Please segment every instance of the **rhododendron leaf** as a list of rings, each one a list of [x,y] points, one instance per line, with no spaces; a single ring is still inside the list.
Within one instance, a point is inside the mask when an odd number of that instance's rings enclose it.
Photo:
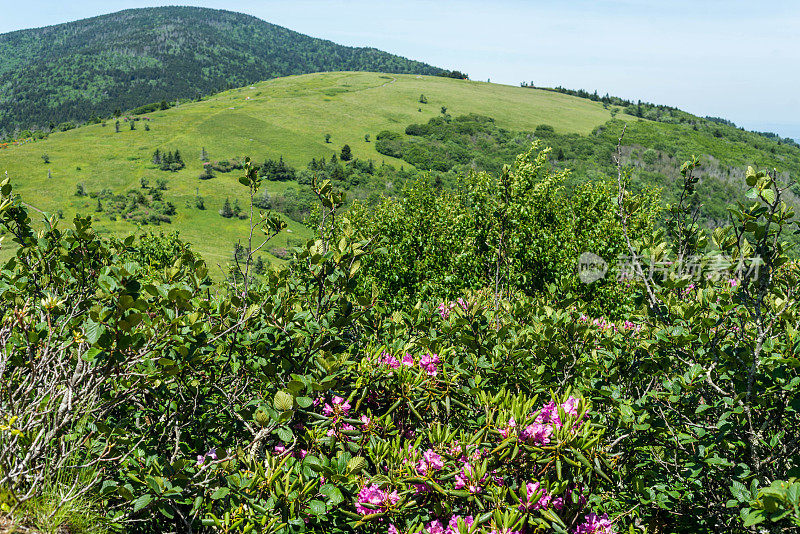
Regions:
[[[312,500],[309,504],[309,508],[312,514],[319,516],[327,514],[327,508],[324,502],[317,500]]]
[[[341,491],[335,486],[331,484],[326,484],[321,486],[319,490],[320,494],[325,495],[329,500],[329,504],[332,506],[336,506],[343,502],[344,498]]]
[[[229,488],[224,486],[220,486],[211,494],[210,498],[213,500],[217,500],[225,498],[230,492]]]

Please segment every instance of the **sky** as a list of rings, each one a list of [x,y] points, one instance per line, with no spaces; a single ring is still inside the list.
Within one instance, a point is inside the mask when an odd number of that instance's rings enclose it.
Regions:
[[[224,0],[196,1],[184,0],[183,4],[240,11],[305,34],[352,46],[369,46],[439,66],[469,73],[470,79],[517,85],[523,80],[537,85],[587,89],[631,99],[675,106],[698,115],[721,116],[749,129],[774,132],[800,140],[800,1],[680,0],[528,0],[414,0],[410,1],[360,0]],[[136,7],[167,5],[163,2],[143,0],[31,0],[27,2],[0,0],[0,33],[60,23]]]

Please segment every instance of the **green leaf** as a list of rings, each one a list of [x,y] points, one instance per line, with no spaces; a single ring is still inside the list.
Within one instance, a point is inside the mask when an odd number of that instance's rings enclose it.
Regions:
[[[104,326],[95,322],[90,319],[86,322],[84,330],[85,330],[85,335],[89,344],[94,344],[98,341],[99,337],[103,334],[105,330]]]
[[[331,484],[325,484],[319,490],[321,494],[326,496],[329,500],[329,504],[332,506],[336,506],[343,502],[344,498],[342,492],[335,486]]]
[[[149,505],[152,500],[152,496],[149,494],[145,494],[138,497],[134,503],[133,510],[134,514]]]
[[[219,487],[212,493],[211,498],[213,500],[219,500],[224,498],[228,495],[230,491],[228,487]]]
[[[309,507],[312,514],[319,516],[327,514],[327,508],[324,502],[318,500],[314,500],[309,503]]]

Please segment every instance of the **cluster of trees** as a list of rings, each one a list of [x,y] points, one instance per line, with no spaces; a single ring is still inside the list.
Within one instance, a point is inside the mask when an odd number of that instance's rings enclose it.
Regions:
[[[784,236],[798,225],[782,198],[785,188],[773,175],[749,169],[745,178],[751,200],[733,209],[734,224],[705,233],[694,223],[689,198],[694,195],[696,160],[681,166],[685,196],[670,212],[666,232],[657,229],[658,195],[630,191],[624,166],[615,181],[592,180],[572,194],[564,188],[568,173],[550,168],[550,153],[535,145],[499,173],[469,173],[460,192],[437,191],[420,181],[369,210],[358,204],[343,214],[345,196],[328,181],[316,182],[311,189],[318,202],[307,221],[315,235],[292,250],[284,267],[256,275],[258,256],[287,225],[275,215],[251,220],[249,238],[235,247],[230,276],[214,285],[205,262],[175,236],[151,235],[108,241],[92,229],[91,217],[77,216],[70,227],[37,228],[7,179],[0,183],[0,225],[20,246],[0,271],[0,465],[0,502],[12,520],[39,531],[49,516],[67,518],[61,527],[156,532],[429,532],[710,533],[790,532],[800,526],[800,398],[797,336],[799,267],[788,259]],[[610,262],[607,277],[582,282],[577,265],[586,250],[605,256]],[[247,161],[241,182],[253,200],[263,191],[257,167]],[[698,257],[702,272],[683,270],[679,258]],[[630,268],[613,264],[618,253],[633,258]],[[736,269],[759,258],[760,270]],[[648,274],[650,265],[671,265]]]
[[[468,74],[461,72],[457,70],[444,70],[437,73],[437,75],[443,77],[447,77],[457,79],[468,80],[469,78]]]
[[[150,186],[147,178],[140,178],[141,189],[132,189],[123,194],[115,194],[110,188],[105,188],[98,192],[88,192],[89,197],[96,200],[93,211],[98,214],[102,213],[111,221],[123,220],[145,225],[159,225],[163,223],[171,223],[171,217],[177,213],[176,207],[173,202],[164,200],[163,192],[167,189],[167,181],[161,178],[156,180],[155,186]],[[82,197],[88,196],[84,184],[80,183],[76,185],[75,196]]]
[[[297,177],[297,171],[285,162],[282,156],[277,161],[267,158],[259,169],[259,176],[271,181],[294,181]]]
[[[176,172],[182,169],[186,166],[178,149],[174,151],[163,151],[157,149],[153,154],[152,159],[153,164],[158,165],[158,168],[163,171],[169,171]]]

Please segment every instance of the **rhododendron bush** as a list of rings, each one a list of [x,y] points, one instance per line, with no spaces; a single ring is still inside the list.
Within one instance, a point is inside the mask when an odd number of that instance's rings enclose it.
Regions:
[[[793,212],[782,200],[783,188],[770,173],[748,171],[749,202],[732,210],[733,225],[707,232],[694,224],[687,205],[672,206],[661,230],[654,226],[652,195],[628,193],[622,167],[616,184],[590,183],[571,200],[561,187],[562,174],[547,170],[547,152],[532,150],[498,176],[470,176],[464,197],[413,189],[376,207],[371,216],[361,205],[345,212],[343,195],[328,182],[312,184],[321,204],[307,221],[317,235],[295,251],[289,264],[254,277],[254,258],[286,225],[278,216],[254,213],[247,242],[228,280],[212,282],[204,262],[176,238],[150,235],[110,241],[96,235],[89,217],[78,217],[64,230],[55,216],[45,219],[40,231],[7,180],[0,184],[0,223],[17,250],[0,271],[0,512],[23,524],[32,522],[30,510],[51,487],[61,504],[87,498],[104,518],[104,528],[135,532],[204,532],[437,534],[628,533],[792,531],[798,522],[800,439],[798,271],[781,240],[796,225]],[[605,248],[637,258],[631,280],[616,280],[613,266],[599,285],[580,286],[574,264],[581,247],[603,254]],[[261,184],[257,168],[247,161],[240,182],[255,199]],[[686,195],[691,197],[696,160],[681,168]],[[569,217],[583,210],[591,229],[578,228]],[[690,259],[700,265],[688,274],[677,269]],[[724,276],[708,276],[708,266],[728,269]],[[735,270],[757,258],[759,270]],[[643,272],[654,264],[673,266],[654,273]]]

